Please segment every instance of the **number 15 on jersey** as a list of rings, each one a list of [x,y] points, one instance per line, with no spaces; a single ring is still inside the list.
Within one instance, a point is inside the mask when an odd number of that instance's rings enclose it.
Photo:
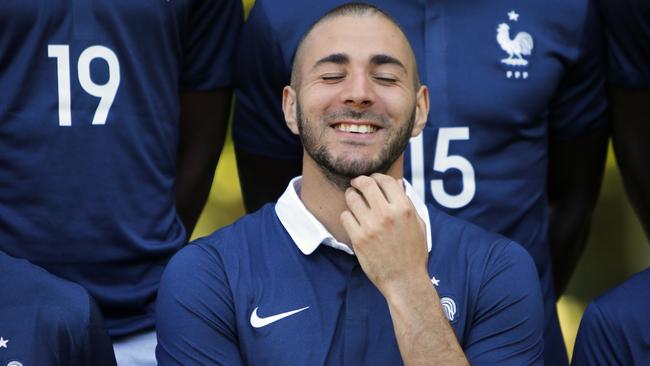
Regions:
[[[463,207],[470,203],[476,193],[475,174],[473,166],[466,158],[460,155],[449,155],[449,146],[452,141],[470,140],[469,127],[439,127],[432,169],[437,172],[443,173],[450,169],[456,169],[461,173],[462,179],[462,190],[456,194],[451,194],[446,191],[442,179],[433,179],[429,182],[432,195],[436,202],[447,208],[454,209]],[[411,170],[412,173],[411,182],[415,190],[423,198],[425,198],[425,172],[424,157],[423,132],[410,140]]]

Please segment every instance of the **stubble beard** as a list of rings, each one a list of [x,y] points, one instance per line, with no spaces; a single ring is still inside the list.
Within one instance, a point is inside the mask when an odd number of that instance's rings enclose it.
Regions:
[[[337,158],[331,155],[326,146],[319,143],[319,139],[313,128],[305,128],[305,125],[314,126],[311,122],[304,119],[300,103],[297,101],[296,108],[298,127],[301,141],[306,152],[316,163],[327,179],[339,189],[344,191],[351,186],[349,181],[361,175],[370,175],[374,173],[380,173],[385,174],[406,149],[414,127],[415,113],[415,106],[406,124],[388,137],[384,148],[379,153],[377,158],[365,161],[348,159],[344,156]],[[336,118],[358,120],[371,120],[384,117],[367,112],[360,112],[347,110],[324,116],[322,123],[331,118]],[[386,122],[382,123],[386,127]]]

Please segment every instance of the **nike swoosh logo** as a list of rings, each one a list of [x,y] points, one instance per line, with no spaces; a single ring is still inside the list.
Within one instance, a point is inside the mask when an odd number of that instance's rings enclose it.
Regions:
[[[304,310],[308,309],[310,307],[305,307],[300,309],[294,310],[271,316],[262,318],[257,315],[258,306],[253,311],[250,317],[250,321],[251,325],[255,328],[260,328],[275,322],[284,318],[288,317]]]

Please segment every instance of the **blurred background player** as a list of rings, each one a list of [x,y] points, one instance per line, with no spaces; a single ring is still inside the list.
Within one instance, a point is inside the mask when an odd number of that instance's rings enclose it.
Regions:
[[[613,123],[613,144],[621,173],[630,200],[638,215],[647,235],[650,235],[650,132],[650,2],[641,0],[627,0],[623,1],[599,0],[607,34],[608,54],[608,78],[611,115]],[[650,305],[650,269],[646,269],[593,301],[587,308],[581,321],[574,352],[573,365],[641,365],[650,364],[650,317],[646,316]]]
[[[77,284],[55,277],[43,269],[24,260],[13,258],[0,251],[0,290],[2,294],[0,298],[0,364],[11,366],[31,365],[58,366],[79,366],[83,365],[112,366],[116,364],[111,341],[106,330],[100,310],[84,288]]]
[[[197,1],[158,0],[151,2],[101,0],[93,1],[9,0],[0,2],[0,235],[0,249],[13,256],[27,259],[52,273],[83,285],[98,302],[115,345],[118,364],[153,364],[155,341],[153,310],[159,278],[169,258],[185,244],[204,203],[223,142],[231,100],[231,55],[242,19],[242,8],[239,0]]]
[[[613,124],[613,144],[627,193],[638,214],[647,236],[650,237],[650,167],[650,3],[646,0],[626,0],[622,1],[600,0],[607,35],[608,53],[608,77],[611,113]]]
[[[585,365],[650,365],[650,318],[647,313],[650,306],[650,268],[633,276],[622,284],[602,295],[589,304],[581,321],[572,360],[572,365],[580,366]]]
[[[494,4],[490,3],[395,1],[370,1],[387,10],[399,21],[413,45],[423,83],[430,85],[431,105],[428,122],[421,137],[412,140],[405,161],[405,175],[420,195],[439,208],[514,239],[526,247],[536,261],[546,300],[546,359],[548,364],[567,364],[556,315],[551,262],[551,246],[556,261],[573,260],[565,255],[587,238],[590,216],[600,187],[608,134],[603,68],[601,29],[592,2],[588,0]],[[317,16],[344,1],[308,3],[291,0],[257,0],[243,31],[237,54],[236,83],[237,102],[233,131],[244,202],[249,212],[278,198],[291,176],[298,174],[301,158],[301,142],[282,127],[279,90],[289,81],[292,56],[300,36]]]

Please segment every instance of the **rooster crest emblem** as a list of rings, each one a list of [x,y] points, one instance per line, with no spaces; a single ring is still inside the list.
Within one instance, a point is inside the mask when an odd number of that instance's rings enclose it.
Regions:
[[[533,37],[528,32],[520,32],[515,35],[514,39],[510,39],[510,26],[505,23],[500,23],[497,28],[497,41],[502,49],[508,54],[507,58],[501,60],[502,63],[513,66],[528,66],[528,61],[522,56],[530,56],[534,46]]]

